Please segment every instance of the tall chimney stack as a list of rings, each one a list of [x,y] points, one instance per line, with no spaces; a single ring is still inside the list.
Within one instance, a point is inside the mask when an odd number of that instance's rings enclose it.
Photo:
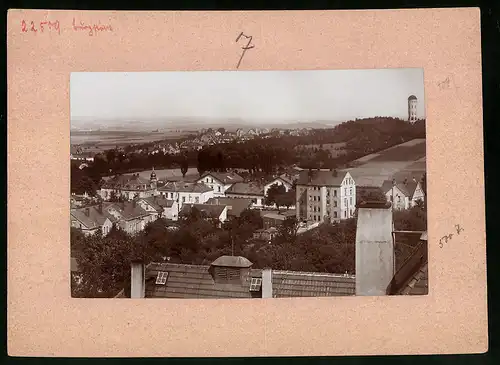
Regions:
[[[273,296],[272,281],[272,269],[270,268],[266,268],[262,270],[262,298],[272,298]]]
[[[133,261],[131,264],[131,298],[145,298],[145,270],[143,262],[139,261]]]
[[[363,296],[371,296],[386,295],[387,288],[394,276],[394,248],[392,230],[393,231],[391,203],[367,202],[360,204],[358,212],[356,238],[355,258],[356,272],[356,295]]]

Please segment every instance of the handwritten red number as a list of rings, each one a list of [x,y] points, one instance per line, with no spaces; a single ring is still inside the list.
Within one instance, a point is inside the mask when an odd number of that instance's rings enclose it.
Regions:
[[[36,29],[33,21],[31,21],[31,31],[36,32],[38,31]]]
[[[26,23],[23,19],[22,21],[22,25],[21,23],[22,27],[22,32],[26,32],[28,31],[26,25]]]
[[[47,22],[40,22],[40,29],[43,33],[44,31],[44,24],[47,24]]]

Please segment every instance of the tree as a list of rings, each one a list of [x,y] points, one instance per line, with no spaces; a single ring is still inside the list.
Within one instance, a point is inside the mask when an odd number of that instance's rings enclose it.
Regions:
[[[81,283],[77,286],[73,288],[73,296],[82,297],[111,297],[115,295],[126,286],[129,279],[130,271],[130,264],[133,252],[129,236],[124,241],[120,238],[116,239],[113,237],[103,237],[98,232],[90,237],[85,237],[85,241],[76,257],[81,276]]]
[[[286,189],[283,185],[276,183],[272,185],[269,188],[265,197],[265,204],[267,205],[271,205],[275,204],[278,208],[278,210],[280,206],[283,201],[282,196],[286,193]]]
[[[380,188],[358,187],[356,190],[356,207],[357,205],[358,207],[361,202],[379,202],[383,203],[387,202],[387,198]]]
[[[281,238],[282,241],[286,243],[292,243],[296,241],[298,232],[299,226],[298,222],[295,216],[288,216],[278,228],[278,234]]]
[[[184,179],[185,177],[185,176],[188,170],[189,164],[188,166],[188,161],[187,159],[183,159],[183,161],[181,163],[181,172]]]

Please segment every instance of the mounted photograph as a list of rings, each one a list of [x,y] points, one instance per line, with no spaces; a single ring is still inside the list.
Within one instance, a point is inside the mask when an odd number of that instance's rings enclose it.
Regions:
[[[174,298],[211,299],[417,295],[428,295],[425,95],[423,68],[286,71],[90,72],[75,72],[70,77],[71,129],[70,259],[71,295],[75,298]]]

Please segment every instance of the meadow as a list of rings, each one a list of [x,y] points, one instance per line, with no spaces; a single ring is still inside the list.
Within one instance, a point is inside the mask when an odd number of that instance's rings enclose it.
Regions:
[[[70,140],[72,145],[81,145],[89,148],[85,150],[96,152],[117,147],[122,147],[133,144],[139,144],[176,139],[187,135],[187,132],[178,132],[174,131],[162,132],[116,131],[93,131],[89,132],[77,131],[71,131]]]

